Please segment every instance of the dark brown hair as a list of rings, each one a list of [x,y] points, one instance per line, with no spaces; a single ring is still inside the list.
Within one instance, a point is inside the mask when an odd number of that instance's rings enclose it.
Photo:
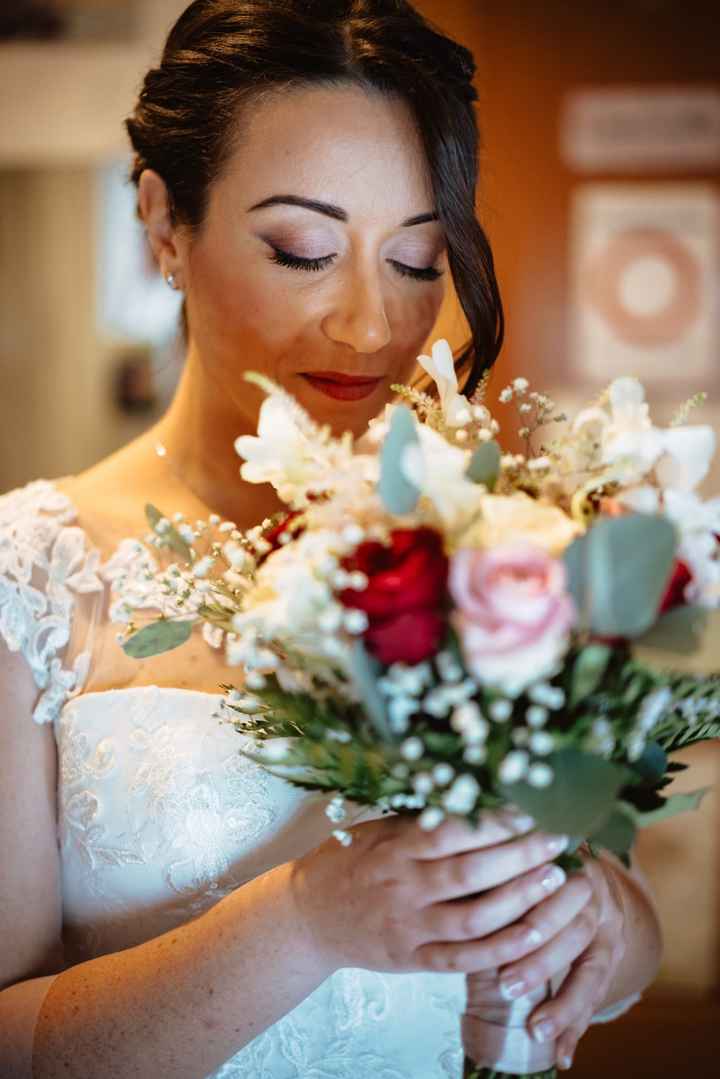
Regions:
[[[160,65],[148,71],[135,111],[126,124],[135,153],[132,178],[136,184],[143,170],[150,167],[162,176],[168,188],[174,220],[196,229],[203,224],[212,184],[235,149],[241,106],[273,93],[294,88],[352,84],[404,100],[412,111],[427,159],[437,211],[447,239],[449,264],[458,297],[473,335],[455,361],[459,377],[468,376],[462,390],[469,396],[500,353],[504,331],[504,318],[491,249],[474,210],[479,164],[479,137],[474,105],[478,96],[472,81],[477,67],[471,52],[436,29],[406,0],[195,0],[183,13],[169,34]]]

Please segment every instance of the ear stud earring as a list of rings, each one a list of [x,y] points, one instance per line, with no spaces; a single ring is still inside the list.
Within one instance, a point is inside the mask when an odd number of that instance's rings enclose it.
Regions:
[[[174,290],[178,290],[179,286],[177,284],[174,274],[171,273],[167,274],[165,279],[169,287]]]

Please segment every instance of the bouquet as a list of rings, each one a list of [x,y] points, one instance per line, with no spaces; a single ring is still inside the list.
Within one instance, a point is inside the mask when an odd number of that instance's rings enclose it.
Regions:
[[[520,408],[524,453],[503,454],[496,438],[501,427],[485,405],[486,379],[469,400],[459,393],[450,346],[442,339],[419,362],[437,383],[436,397],[403,385],[356,445],[350,432],[339,438],[316,423],[283,388],[253,371],[245,376],[265,392],[256,435],[235,440],[245,482],[272,484],[288,509],[244,532],[216,515],[195,524],[147,505],[151,530],[142,541],[130,539],[111,617],[125,624],[119,638],[129,656],[143,657],[180,646],[199,625],[209,646],[222,649],[239,677],[223,685],[222,714],[247,739],[241,753],[293,784],[328,796],[326,811],[338,842],[349,844],[348,813],[353,805],[414,814],[428,831],[452,815],[476,824],[485,810],[512,804],[533,817],[539,828],[571,835],[572,844],[557,860],[568,870],[580,867],[579,846],[591,857],[606,848],[629,865],[637,829],[697,806],[705,791],[672,795],[665,790],[685,764],[669,760],[672,751],[720,735],[720,499],[704,501],[697,492],[716,449],[713,430],[686,423],[701,394],[684,404],[666,429],[653,425],[642,385],[632,377],[617,378],[595,403],[570,420],[520,377],[500,393],[500,404]],[[515,1063],[489,1046],[465,1066],[474,1079],[508,1073],[554,1075],[552,1046],[536,1046],[520,1020],[513,1031]],[[487,1027],[528,1014],[538,995],[501,1012],[488,1004]]]

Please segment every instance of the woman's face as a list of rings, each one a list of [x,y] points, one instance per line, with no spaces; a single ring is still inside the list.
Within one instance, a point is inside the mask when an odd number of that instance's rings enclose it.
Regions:
[[[448,277],[444,232],[437,220],[426,220],[435,210],[423,149],[405,105],[349,87],[304,89],[273,96],[251,110],[249,125],[224,171],[212,187],[207,217],[199,233],[178,242],[180,280],[187,297],[193,358],[200,361],[205,374],[254,428],[261,395],[242,379],[244,370],[260,370],[292,392],[318,421],[359,435],[392,396],[391,384],[409,380],[438,315]],[[378,378],[349,401],[328,395],[329,384],[306,379],[314,371]],[[288,196],[315,202],[317,209],[283,203],[261,204]]]

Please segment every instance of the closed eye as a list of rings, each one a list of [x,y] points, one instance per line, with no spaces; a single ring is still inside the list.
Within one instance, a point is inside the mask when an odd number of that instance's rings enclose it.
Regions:
[[[313,259],[305,259],[273,246],[270,260],[282,266],[294,269],[310,272],[317,272],[329,266],[337,258],[335,254]],[[433,267],[422,268],[410,267],[389,258],[388,261],[401,276],[406,276],[416,280],[425,281],[435,281],[443,276],[444,271],[437,270]]]

